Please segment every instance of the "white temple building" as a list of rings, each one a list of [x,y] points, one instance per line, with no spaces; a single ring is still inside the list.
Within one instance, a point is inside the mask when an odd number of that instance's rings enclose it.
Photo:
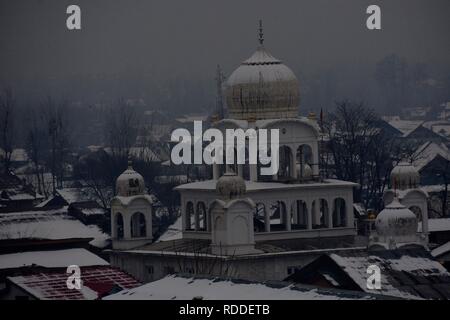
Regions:
[[[260,176],[258,165],[236,165],[231,169],[245,180],[247,196],[255,203],[254,218],[254,241],[345,236],[351,236],[356,234],[354,223],[352,190],[356,183],[330,179],[322,179],[319,174],[319,150],[320,128],[314,116],[304,117],[299,116],[299,102],[300,98],[299,81],[293,72],[279,60],[273,57],[264,46],[261,27],[259,45],[254,54],[242,63],[227,79],[224,91],[229,116],[224,119],[215,119],[213,126],[224,134],[227,129],[279,129],[279,157],[280,165],[278,174],[271,176]],[[211,219],[211,208],[217,197],[216,192],[217,181],[225,171],[225,165],[213,164],[213,180],[184,184],[176,188],[181,195],[183,230],[183,238],[211,240],[215,226]],[[248,160],[248,149],[245,156]]]
[[[221,108],[213,118],[212,127],[225,133],[225,129],[279,129],[279,169],[277,174],[270,176],[260,174],[260,164],[224,165],[214,164],[211,169],[213,173],[211,180],[188,183],[176,187],[180,194],[181,203],[182,235],[180,239],[152,243],[151,230],[151,209],[146,210],[144,205],[151,206],[150,201],[141,189],[144,180],[133,170],[129,168],[117,182],[119,194],[112,202],[113,249],[110,254],[112,264],[125,270],[144,282],[155,280],[174,272],[233,276],[253,280],[282,280],[295,270],[327,251],[333,252],[354,249],[356,232],[353,209],[353,190],[355,183],[331,179],[323,179],[320,175],[319,153],[320,127],[313,114],[303,117],[299,115],[300,87],[295,74],[285,65],[269,53],[264,45],[263,33],[260,26],[259,45],[255,53],[241,64],[228,78],[222,90],[227,106],[227,112]],[[136,181],[137,188],[130,189],[130,176]],[[365,248],[364,242],[359,249]]]

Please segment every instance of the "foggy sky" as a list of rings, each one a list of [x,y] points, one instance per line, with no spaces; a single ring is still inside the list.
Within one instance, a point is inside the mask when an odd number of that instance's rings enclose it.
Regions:
[[[0,83],[17,80],[32,79],[37,82],[44,79],[60,80],[75,75],[150,75],[164,79],[178,77],[185,79],[213,78],[216,65],[220,62],[227,76],[256,49],[258,20],[263,19],[266,46],[271,53],[297,72],[311,73],[317,70],[343,66],[357,70],[367,68],[386,55],[395,53],[413,62],[425,62],[432,65],[450,67],[450,1],[446,0],[289,0],[270,1],[266,0],[133,0],[0,0]],[[366,29],[366,7],[371,4],[380,4],[382,12],[382,31],[370,31]],[[66,29],[66,9],[69,4],[78,4],[82,11],[82,31],[70,31]]]

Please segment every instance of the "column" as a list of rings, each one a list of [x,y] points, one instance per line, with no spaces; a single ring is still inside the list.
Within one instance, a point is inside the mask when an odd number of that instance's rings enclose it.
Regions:
[[[123,224],[124,234],[124,239],[130,239],[131,237],[131,220],[129,215],[127,211],[126,213],[123,214],[123,220],[124,226]]]
[[[153,238],[152,231],[152,211],[151,209],[145,214],[146,224],[146,232],[145,237],[148,238]]]
[[[298,175],[297,176],[296,163],[296,151],[293,146],[290,146],[291,160],[291,165],[290,163],[291,170],[290,174],[293,179],[297,179]]]
[[[317,177],[318,175],[319,177],[319,156],[318,143],[316,142],[311,145],[312,149],[313,165],[312,163],[313,176]]]
[[[250,181],[256,182],[258,179],[258,171],[257,164],[251,164],[249,165],[250,173]]]
[[[218,180],[220,177],[220,171],[219,164],[215,163],[213,165],[213,178],[214,180]]]
[[[237,175],[243,178],[243,166],[242,164],[238,164],[237,167]]]
[[[305,200],[306,205],[307,209],[307,228],[308,230],[312,230],[312,217],[313,215],[312,200],[307,199],[309,200]]]
[[[291,201],[287,201],[286,203],[285,201],[286,207],[286,229],[287,231],[291,231],[292,207],[293,202]]]
[[[266,232],[270,232],[270,214],[268,209],[266,203],[264,203],[264,216],[265,226],[265,230]]]
[[[329,228],[333,228],[333,216],[334,206],[334,202],[330,202],[330,199],[328,198],[326,199],[327,203],[328,219],[328,223],[327,227]]]
[[[195,227],[195,231],[199,231],[200,227],[199,219],[198,204],[199,203],[195,203],[194,212]]]
[[[116,214],[115,210],[112,211],[111,220],[111,237],[112,239],[116,239],[117,237],[117,233],[116,218]]]

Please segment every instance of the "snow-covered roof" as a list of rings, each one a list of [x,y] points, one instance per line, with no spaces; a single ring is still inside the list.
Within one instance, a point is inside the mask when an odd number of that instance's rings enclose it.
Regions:
[[[432,256],[434,257],[438,257],[449,252],[450,252],[450,241],[438,247],[431,251]]]
[[[284,283],[278,283],[276,284],[238,280],[202,277],[195,277],[176,275],[169,275],[164,278],[133,289],[127,290],[105,297],[104,300],[191,300],[194,298],[200,298],[206,300],[313,300],[331,300],[362,299],[367,300],[375,298],[369,295],[361,295],[351,292],[324,290],[315,288]]]
[[[275,190],[305,188],[310,188],[328,186],[356,186],[356,183],[333,179],[326,179],[322,182],[296,183],[289,184],[273,182],[261,182],[245,181],[246,185],[246,189],[247,193],[255,191],[268,190]],[[179,190],[206,190],[215,191],[217,180],[207,180],[203,181],[195,182],[178,186],[174,189]]]
[[[0,269],[7,269],[25,267],[34,265],[49,268],[66,268],[70,265],[87,266],[100,266],[109,265],[109,263],[96,255],[83,248],[74,248],[72,249],[46,251],[32,251],[6,254],[0,255]]]
[[[407,136],[421,125],[422,125],[423,121],[418,121],[406,120],[394,119],[396,120],[392,120],[388,121],[389,124],[403,133],[403,136],[405,137]]]
[[[415,152],[414,157],[417,159],[414,161],[414,165],[419,171],[431,161],[438,155],[450,160],[450,150],[442,143],[439,144],[434,142],[426,142],[419,147]]]
[[[11,161],[14,162],[23,162],[28,161],[28,155],[25,149],[19,148],[17,148],[13,150],[11,154]],[[0,157],[4,156],[4,150],[0,148]]]
[[[111,293],[126,289],[131,289],[141,284],[132,277],[119,269],[106,266],[94,266],[92,267],[81,267],[81,275],[82,285],[81,290],[68,289],[66,283],[68,275],[65,267],[63,270],[43,272],[27,275],[8,277],[9,281],[36,298],[40,300],[92,300],[101,298]]]
[[[329,256],[363,291],[401,298],[411,299],[424,298],[435,293],[419,292],[415,291],[419,286],[415,283],[420,280],[419,285],[429,285],[434,283],[435,279],[441,278],[447,280],[446,286],[450,285],[450,273],[438,262],[432,259],[431,255],[423,250],[393,250],[368,253],[359,253],[345,252],[337,254],[330,254]],[[375,265],[379,267],[381,271],[381,289],[367,289],[367,270],[370,265]],[[450,295],[450,290],[444,294]]]
[[[450,231],[450,218],[438,218],[434,219],[429,219],[428,222],[428,226],[429,232],[435,232]],[[422,229],[422,225],[420,222],[419,224],[418,229],[420,233]]]
[[[67,207],[55,210],[19,212],[0,214],[0,240],[11,239],[33,238],[38,239],[50,239],[54,240],[59,239],[82,238],[95,238],[89,243],[93,246],[103,248],[109,244],[110,237],[101,231],[98,226],[91,225],[87,226],[67,214]]]
[[[86,194],[84,194],[80,188],[64,188],[62,189],[57,189],[56,192],[69,204],[73,203],[74,202],[78,202],[86,200],[90,200],[89,199]]]
[[[169,226],[167,230],[160,236],[156,242],[167,241],[182,239],[182,220],[181,215],[173,224]]]

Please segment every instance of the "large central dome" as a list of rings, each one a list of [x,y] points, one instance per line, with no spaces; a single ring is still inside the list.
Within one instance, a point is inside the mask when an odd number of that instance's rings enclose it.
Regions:
[[[235,119],[248,120],[287,118],[293,118],[298,116],[299,94],[299,83],[294,73],[285,65],[279,60],[275,58],[263,47],[262,31],[260,28],[260,45],[255,53],[248,59],[243,62],[230,76],[227,81],[225,91],[226,100],[228,108],[229,117]]]

